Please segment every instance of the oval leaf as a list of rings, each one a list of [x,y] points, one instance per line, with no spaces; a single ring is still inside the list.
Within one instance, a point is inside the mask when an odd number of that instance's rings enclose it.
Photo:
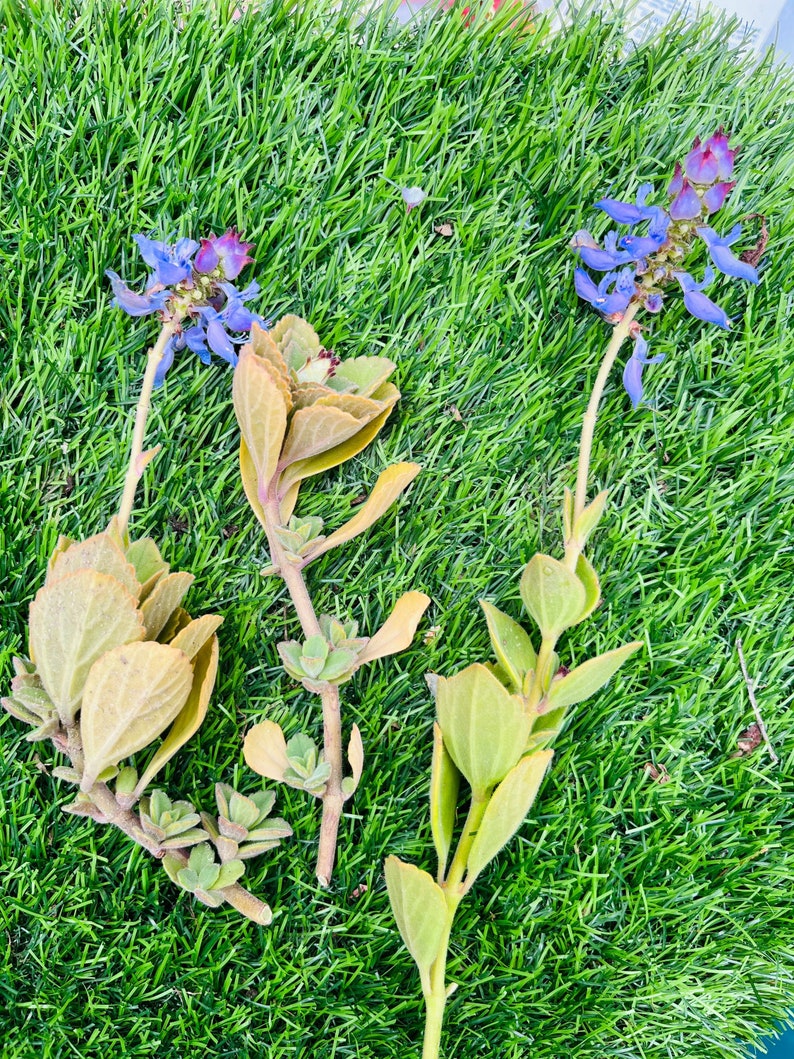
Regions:
[[[155,640],[164,629],[181,602],[194,580],[194,575],[186,572],[175,572],[161,577],[141,606],[146,631],[145,640]]]
[[[585,589],[580,579],[562,563],[552,557],[537,553],[526,566],[521,577],[520,588],[521,597],[529,613],[539,626],[544,639],[556,639],[561,632],[578,621],[585,607]]]
[[[480,600],[480,604],[486,616],[491,642],[499,663],[508,673],[517,689],[521,688],[524,675],[536,667],[536,654],[529,635],[518,623],[487,601]]]
[[[596,608],[601,600],[599,579],[594,569],[584,554],[580,554],[577,561],[576,574],[585,589],[585,601],[583,610],[576,624],[586,619]]]
[[[421,469],[419,465],[414,463],[400,463],[391,466],[382,472],[365,503],[349,521],[306,553],[304,561],[309,562],[330,549],[347,542],[363,532],[382,516],[414,479]]]
[[[441,729],[438,723],[434,723],[434,741],[430,787],[430,819],[432,836],[439,863],[439,878],[443,880],[447,860],[453,837],[460,779],[460,773],[444,745]]]
[[[444,893],[428,873],[393,856],[388,856],[385,862],[385,877],[391,907],[401,936],[408,950],[418,966],[424,987],[431,967],[438,954],[449,916]]]
[[[180,651],[167,645],[150,642],[139,642],[117,647],[103,655],[92,667],[85,684],[80,723],[85,762],[81,788],[88,792],[102,771],[148,745],[179,714],[191,690],[193,670],[186,656]]]
[[[475,792],[482,792],[500,782],[517,762],[524,749],[532,721],[524,711],[522,699],[511,694],[483,664],[473,664],[451,678],[438,678],[436,696],[438,719],[446,746],[453,760]]]
[[[206,715],[218,668],[219,647],[217,637],[213,636],[197,651],[193,664],[193,677],[188,697],[165,738],[158,748],[135,787],[135,801],[139,797],[161,769],[198,730]],[[169,646],[180,649],[175,639]]]
[[[365,424],[359,424],[359,430],[344,442],[316,456],[290,464],[280,477],[278,491],[282,524],[286,524],[292,512],[297,495],[297,485],[306,478],[321,473],[342,463],[356,455],[370,443],[381,429],[400,395],[394,386],[386,384],[390,389],[386,406],[380,414]]]
[[[56,553],[47,577],[47,584],[51,584],[68,574],[87,569],[112,576],[124,585],[131,595],[137,597],[141,587],[134,566],[128,560],[121,549],[107,533],[101,533],[72,545],[65,550]]]
[[[135,599],[119,581],[109,575],[81,569],[39,590],[30,608],[30,652],[43,685],[55,705],[64,724],[71,724],[79,707],[84,685],[90,669],[99,657],[118,645],[142,640],[145,630]]]
[[[358,656],[358,665],[405,650],[411,644],[418,624],[430,602],[430,598],[422,592],[411,591],[400,597],[386,621],[374,636],[370,638]]]
[[[266,720],[252,727],[246,735],[244,743],[244,758],[251,769],[261,775],[279,782],[283,781],[285,772],[290,766],[287,750],[287,744],[280,726],[274,722]]]
[[[287,426],[287,405],[279,384],[267,362],[254,354],[242,352],[234,373],[233,388],[233,399],[236,417],[256,471],[258,486],[258,495],[264,496],[277,467]]]
[[[554,680],[548,693],[544,710],[552,710],[582,702],[589,698],[613,676],[624,662],[642,646],[642,642],[633,642],[587,661],[573,669],[563,678]]]
[[[494,791],[470,850],[467,863],[466,889],[470,886],[481,871],[496,855],[520,827],[534,801],[543,778],[553,756],[553,750],[541,750],[522,758]]]
[[[192,620],[187,626],[179,631],[173,639],[169,642],[171,646],[183,651],[189,659],[193,659],[212,636],[223,622],[223,618],[218,615],[209,614]]]

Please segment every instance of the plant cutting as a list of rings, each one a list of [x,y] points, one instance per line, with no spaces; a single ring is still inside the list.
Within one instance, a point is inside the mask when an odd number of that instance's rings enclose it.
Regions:
[[[426,1011],[423,1059],[439,1057],[445,1003],[456,987],[446,981],[447,950],[457,908],[483,871],[521,826],[534,803],[553,757],[552,743],[561,732],[571,707],[591,698],[642,645],[633,641],[567,669],[556,653],[561,635],[593,615],[601,600],[599,579],[584,550],[605,512],[607,491],[588,501],[587,488],[597,414],[606,383],[625,340],[634,342],[623,372],[623,383],[635,409],[643,400],[642,368],[663,358],[650,356],[639,313],[659,314],[669,288],[680,286],[687,310],[697,318],[728,330],[732,323],[724,310],[702,291],[715,280],[714,267],[727,276],[758,283],[756,267],[767,242],[764,222],[758,242],[737,258],[729,248],[742,238],[740,224],[721,237],[709,223],[731,192],[735,153],[722,127],[704,141],[696,139],[683,164],[677,164],[667,190],[668,206],[647,205],[653,185],[643,184],[634,203],[602,198],[596,205],[629,232],[609,231],[601,245],[588,231],[577,232],[571,244],[586,267],[604,274],[597,284],[581,266],[575,270],[576,292],[599,312],[612,331],[583,419],[575,489],[562,491],[563,556],[536,554],[522,570],[519,595],[540,636],[531,636],[521,624],[489,602],[481,600],[496,661],[471,665],[450,677],[428,676],[436,706],[430,788],[430,824],[438,866],[435,876],[392,855],[386,859],[385,874],[390,903],[403,940],[418,967]],[[712,261],[698,282],[687,269],[704,247]],[[468,811],[461,827],[456,817],[462,788],[468,787]]]
[[[249,730],[243,750],[249,767],[267,778],[302,790],[322,801],[323,809],[316,868],[319,884],[330,885],[343,806],[354,794],[362,774],[364,751],[359,726],[352,724],[345,761],[339,689],[361,666],[408,648],[430,598],[415,590],[400,596],[385,623],[371,637],[359,635],[358,622],[343,614],[316,614],[302,571],[317,558],[364,532],[386,512],[419,473],[419,464],[400,462],[383,470],[362,507],[345,523],[326,536],[322,518],[294,514],[300,490],[306,481],[356,456],[379,433],[400,395],[389,379],[396,365],[385,357],[362,356],[344,360],[322,345],[316,331],[306,320],[290,314],[268,330],[253,323],[250,340],[241,351],[234,378],[234,406],[241,431],[240,464],[245,494],[266,535],[272,564],[266,573],[280,576],[289,591],[301,628],[302,638],[284,641],[277,647],[286,672],[322,701],[323,739],[320,748],[312,737],[301,732],[287,741],[280,726],[267,718]]]
[[[129,526],[138,481],[160,446],[144,451],[144,435],[153,390],[161,384],[177,350],[191,348],[208,364],[211,351],[235,364],[234,344],[259,318],[243,305],[259,291],[255,282],[240,292],[231,283],[251,260],[236,231],[197,242],[182,238],[174,245],[135,236],[144,262],[153,270],[143,295],[130,289],[115,272],[108,271],[117,305],[132,316],[159,315],[161,332],[148,354],[137,408],[129,462],[119,508],[105,530],[80,542],[61,535],[50,559],[44,584],[30,605],[28,658],[15,658],[11,695],[1,701],[10,714],[32,727],[28,740],[49,741],[69,762],[55,767],[51,774],[75,788],[75,799],[63,807],[66,812],[117,827],[161,862],[172,880],[211,908],[227,903],[260,925],[271,922],[271,908],[240,885],[247,860],[279,845],[292,831],[282,819],[269,816],[276,796],[263,789],[246,796],[221,783],[216,786],[217,815],[199,814],[188,799],[172,799],[161,789],[148,790],[167,762],[194,736],[206,715],[217,672],[219,615],[192,618],[182,604],[194,576],[171,570],[151,536],[131,540]]]

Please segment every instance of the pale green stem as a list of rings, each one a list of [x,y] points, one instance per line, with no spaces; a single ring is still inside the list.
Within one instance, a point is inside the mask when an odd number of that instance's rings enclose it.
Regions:
[[[605,353],[583,418],[574,504],[574,524],[586,506],[588,480],[594,433],[599,405],[608,377],[623,343],[630,333],[631,325],[640,306],[640,302],[631,302],[625,312],[621,321],[614,327],[612,336]],[[574,538],[574,542],[566,542],[566,564],[573,570],[581,550]]]
[[[118,525],[122,539],[126,540],[130,516],[133,508],[135,493],[145,465],[143,458],[143,442],[156,371],[164,354],[168,342],[178,325],[176,321],[168,321],[163,324],[160,335],[156,343],[148,352],[147,363],[138,404],[128,467],[118,515]]]
[[[331,769],[323,797],[323,809],[315,873],[321,887],[329,887],[335,861],[338,833],[345,796],[342,790],[343,768],[343,747],[339,688],[335,685],[326,685],[321,694],[324,734],[323,751],[325,760]],[[296,610],[305,638],[321,634],[321,629],[299,565],[291,562],[275,531],[281,524],[278,499],[269,499],[264,506],[266,528],[273,565],[284,581]]]
[[[422,1059],[438,1059],[445,1006],[447,997],[446,966],[449,940],[456,910],[467,890],[463,880],[471,847],[490,800],[492,790],[482,792],[473,792],[471,805],[447,879],[442,885],[447,906],[447,917],[438,953],[430,971],[429,991],[425,991],[426,1017]]]

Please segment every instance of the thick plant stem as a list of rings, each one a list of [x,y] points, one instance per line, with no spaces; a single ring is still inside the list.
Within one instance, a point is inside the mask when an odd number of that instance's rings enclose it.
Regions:
[[[173,321],[167,321],[163,325],[156,344],[148,351],[147,364],[136,412],[136,416],[128,468],[118,514],[118,526],[123,540],[127,539],[128,526],[138,483],[142,475],[146,462],[143,457],[143,442],[156,372],[169,341],[176,329],[177,323]]]
[[[321,887],[329,887],[335,859],[338,831],[345,797],[342,791],[343,763],[341,713],[338,687],[330,684],[322,693],[323,724],[324,730],[324,751],[326,762],[332,767],[323,798],[323,809],[316,867],[316,876]]]
[[[328,684],[321,693],[324,736],[323,749],[324,757],[331,770],[322,799],[323,808],[317,860],[315,872],[321,887],[329,887],[335,860],[338,832],[345,796],[342,790],[343,764],[342,731],[339,691],[338,686]],[[284,581],[298,616],[305,638],[321,634],[321,629],[299,565],[290,560],[276,533],[280,523],[279,505],[277,499],[271,499],[264,506],[266,528],[273,565]]]
[[[143,830],[139,818],[129,810],[120,805],[116,796],[105,783],[95,783],[88,796],[101,812],[105,823],[115,826],[159,861],[167,852],[184,866],[188,863],[189,849],[164,849]],[[237,883],[222,890],[225,900],[240,913],[260,925],[269,925],[273,917],[271,908]],[[82,773],[84,760],[79,727],[75,724],[67,726],[65,751],[76,771]]]
[[[447,918],[438,952],[430,971],[429,990],[425,990],[426,1017],[422,1059],[438,1059],[440,1052],[440,1043],[446,999],[449,993],[446,983],[446,964],[450,934],[458,906],[469,887],[463,881],[471,847],[489,803],[492,790],[481,792],[473,792],[471,806],[446,880],[442,885],[447,906]]]
[[[580,445],[574,506],[574,521],[580,516],[586,505],[587,484],[594,432],[600,401],[610,372],[616,359],[621,346],[630,333],[631,325],[640,306],[640,302],[631,302],[626,310],[621,321],[615,326],[596,379],[583,420]]]

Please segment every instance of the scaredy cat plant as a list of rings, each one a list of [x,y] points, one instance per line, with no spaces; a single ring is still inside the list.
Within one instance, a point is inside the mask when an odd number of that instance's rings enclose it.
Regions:
[[[194,578],[187,572],[172,572],[152,538],[130,539],[128,527],[138,481],[159,448],[143,451],[145,427],[153,388],[160,384],[178,349],[189,347],[208,363],[211,350],[233,363],[237,360],[230,332],[248,332],[258,318],[242,304],[257,293],[256,283],[239,292],[230,283],[251,259],[235,231],[197,242],[181,238],[174,246],[135,236],[142,256],[153,271],[144,294],[135,293],[110,271],[116,304],[133,316],[159,314],[161,334],[148,354],[120,508],[105,531],[80,542],[61,536],[50,559],[45,582],[30,605],[29,659],[15,658],[11,696],[1,701],[8,713],[33,727],[28,740],[49,740],[70,762],[52,769],[54,776],[76,787],[76,796],[64,811],[116,826],[161,861],[173,881],[213,908],[227,902],[258,924],[270,923],[270,908],[238,884],[248,859],[278,845],[292,830],[283,820],[268,816],[276,795],[260,790],[247,797],[220,783],[216,788],[218,815],[198,814],[188,800],[172,800],[160,789],[146,793],[162,768],[197,731],[206,714],[217,671],[219,615],[192,618],[181,604]]]
[[[646,205],[652,186],[642,185],[635,204],[605,198],[596,204],[614,220],[629,226],[628,234],[608,233],[603,247],[586,231],[577,233],[572,244],[588,268],[607,273],[597,285],[581,267],[575,271],[576,291],[599,311],[613,330],[583,420],[575,493],[565,488],[562,513],[564,558],[535,554],[520,576],[520,598],[540,634],[539,642],[509,615],[482,601],[496,662],[472,665],[448,678],[430,675],[437,710],[430,787],[430,828],[439,866],[436,877],[391,855],[384,870],[391,906],[402,938],[418,966],[426,1008],[423,1059],[437,1059],[445,1004],[455,986],[446,984],[447,949],[456,909],[482,871],[522,825],[554,756],[549,744],[559,735],[570,707],[589,699],[642,644],[635,641],[566,669],[556,653],[560,635],[592,615],[601,600],[598,576],[583,552],[605,509],[607,493],[602,491],[589,504],[586,496],[593,436],[599,404],[608,376],[626,338],[635,342],[622,379],[635,408],[642,399],[642,366],[662,358],[647,358],[647,343],[636,317],[640,310],[659,313],[668,286],[680,286],[687,310],[700,319],[727,328],[731,324],[724,311],[701,292],[715,278],[710,266],[699,283],[683,268],[701,240],[717,268],[727,275],[758,283],[755,267],[765,246],[765,228],[756,247],[737,259],[728,248],[742,236],[738,225],[723,239],[706,222],[723,204],[730,191],[735,153],[721,128],[703,143],[697,139],[683,166],[677,165],[668,190],[669,208]],[[455,826],[460,791],[465,781],[471,800],[462,829]],[[645,234],[635,230],[647,222]]]
[[[395,365],[388,358],[363,356],[344,361],[323,346],[311,324],[296,316],[285,316],[269,331],[253,324],[250,342],[243,347],[234,377],[234,405],[241,431],[240,466],[246,496],[266,535],[273,566],[266,572],[280,575],[290,593],[304,637],[277,645],[286,672],[321,699],[324,735],[321,750],[310,736],[301,733],[287,741],[278,724],[267,719],[250,729],[243,750],[249,767],[269,778],[306,791],[324,802],[316,868],[318,882],[326,887],[331,879],[342,807],[353,794],[360,780],[364,755],[360,730],[353,724],[347,748],[349,774],[345,775],[339,689],[362,665],[407,648],[430,598],[412,590],[399,598],[386,622],[372,637],[360,636],[357,622],[338,615],[316,614],[302,572],[317,557],[363,533],[392,505],[421,469],[414,463],[396,463],[381,473],[365,503],[349,521],[326,536],[321,518],[294,515],[300,489],[306,480],[355,456],[377,435],[400,395],[389,379]]]

